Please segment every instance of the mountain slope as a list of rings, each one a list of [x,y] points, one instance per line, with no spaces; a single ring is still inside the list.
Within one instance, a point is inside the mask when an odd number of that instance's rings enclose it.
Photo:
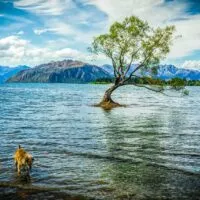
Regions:
[[[16,75],[9,79],[8,82],[36,82],[57,83],[87,83],[102,78],[109,78],[111,77],[109,73],[99,67],[78,61],[68,60],[64,60],[62,61],[52,62],[45,64],[40,65],[33,68],[31,68],[25,71],[20,72]]]
[[[29,67],[24,65],[22,66],[18,66],[13,68],[5,66],[0,66],[0,83],[2,83],[6,82],[9,78],[13,76],[19,72],[23,70],[29,69]]]
[[[158,69],[158,73],[153,77],[165,80],[168,80],[174,78],[178,78],[190,80],[200,80],[200,71],[196,70],[191,70],[182,68],[178,68],[173,65],[160,65]],[[113,69],[111,65],[103,65],[102,68],[113,76],[114,74]],[[129,73],[129,74],[134,70],[137,65],[132,65],[130,70]],[[147,72],[142,75],[149,76],[150,76],[149,72]],[[141,76],[141,73],[138,71],[137,73],[136,71],[136,75]]]
[[[159,69],[158,70],[158,75],[157,73],[156,77],[166,80],[167,79],[178,78],[190,80],[200,80],[200,71],[196,70],[191,70],[182,68],[178,68],[173,65],[161,65]]]

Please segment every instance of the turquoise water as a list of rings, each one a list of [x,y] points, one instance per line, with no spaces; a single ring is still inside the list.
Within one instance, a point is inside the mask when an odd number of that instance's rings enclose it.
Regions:
[[[200,199],[200,122],[200,87],[189,87],[190,95],[185,97],[169,97],[154,93],[141,88],[127,87],[121,88],[114,95],[114,99],[121,103],[129,106],[106,111],[102,109],[91,105],[99,102],[108,85],[54,84],[1,84],[0,89],[0,140],[0,183],[12,185],[19,185],[27,188],[27,184],[21,183],[15,171],[12,156],[19,143],[36,158],[31,173],[31,182],[28,187],[50,188],[71,194],[77,194],[100,199]]]

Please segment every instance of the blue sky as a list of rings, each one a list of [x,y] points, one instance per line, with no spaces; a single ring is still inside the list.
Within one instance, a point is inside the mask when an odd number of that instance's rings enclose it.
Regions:
[[[87,52],[87,47],[89,47],[94,36],[107,32],[109,26],[115,21],[121,21],[127,16],[135,15],[148,22],[154,27],[172,24],[176,25],[176,35],[173,46],[170,53],[162,63],[170,64],[174,64],[179,67],[191,68],[196,69],[200,69],[200,0],[107,0],[15,0],[0,0],[0,65],[14,66],[22,64],[33,66],[54,60],[61,60],[71,58],[97,64],[109,63],[104,56],[95,57]]]

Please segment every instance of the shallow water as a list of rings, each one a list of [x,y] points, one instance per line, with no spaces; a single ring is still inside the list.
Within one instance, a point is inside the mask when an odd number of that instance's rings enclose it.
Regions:
[[[78,194],[99,199],[200,199],[200,122],[200,94],[200,87],[189,87],[190,95],[185,97],[167,97],[144,89],[131,87],[121,88],[115,93],[114,98],[120,103],[130,105],[126,107],[116,108],[110,111],[106,111],[100,108],[91,106],[93,104],[98,103],[108,85],[44,84],[1,84],[0,89],[0,137],[1,141],[0,150],[0,184],[32,188],[42,188],[58,190],[68,194]],[[12,156],[19,143],[35,157],[31,177],[31,183],[24,183],[18,178],[14,168]]]

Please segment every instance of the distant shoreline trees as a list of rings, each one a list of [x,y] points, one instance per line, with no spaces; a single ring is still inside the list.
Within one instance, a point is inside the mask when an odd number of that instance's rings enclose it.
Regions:
[[[143,77],[137,78],[133,78],[129,81],[131,82],[139,84],[150,85],[170,86],[178,86],[178,85],[183,87],[188,86],[200,86],[200,80],[188,80],[179,78],[175,78],[168,80],[156,79],[149,77],[145,77],[145,76]],[[91,83],[95,84],[109,84],[114,83],[114,78],[104,78],[100,79],[98,79],[95,81]]]

